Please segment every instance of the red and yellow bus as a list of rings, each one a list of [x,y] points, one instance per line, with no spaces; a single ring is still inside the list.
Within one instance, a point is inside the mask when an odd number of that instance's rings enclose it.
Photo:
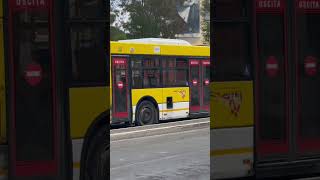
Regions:
[[[210,98],[209,94],[210,70],[210,48],[203,46],[193,46],[182,40],[145,38],[147,39],[127,40],[116,42],[111,42],[111,95],[112,123],[124,123],[139,125],[144,125],[157,123],[161,120],[195,117],[209,116],[209,110]]]

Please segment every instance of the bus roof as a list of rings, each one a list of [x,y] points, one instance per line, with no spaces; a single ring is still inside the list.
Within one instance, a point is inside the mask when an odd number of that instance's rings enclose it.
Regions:
[[[157,42],[152,43],[148,43],[135,41],[136,42],[128,41],[121,41],[117,42],[111,42],[110,45],[110,53],[116,55],[157,55],[178,56],[192,56],[209,57],[210,55],[210,48],[207,46],[201,46],[183,45],[171,44],[155,43]]]
[[[136,43],[153,44],[158,44],[175,45],[190,45],[188,46],[192,45],[188,42],[184,40],[176,39],[172,39],[156,38],[143,38],[139,39],[134,39],[124,40],[120,40],[117,42],[121,42]]]

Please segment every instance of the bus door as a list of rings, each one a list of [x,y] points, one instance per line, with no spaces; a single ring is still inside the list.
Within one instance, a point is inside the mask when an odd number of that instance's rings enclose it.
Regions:
[[[210,105],[210,60],[202,60],[201,73],[201,77],[202,95],[201,103],[202,107],[201,110],[206,113],[209,113]]]
[[[254,2],[255,12],[255,30],[254,28],[256,43],[256,58],[255,62],[256,66],[255,92],[256,110],[256,146],[257,159],[259,162],[264,161],[288,159],[289,149],[288,126],[288,112],[289,108],[288,99],[289,95],[288,86],[287,64],[286,23],[286,5],[284,0],[268,1],[262,0],[258,0]]]
[[[115,119],[128,119],[129,117],[129,111],[128,107],[129,103],[128,101],[129,97],[128,76],[128,58],[126,57],[112,57],[112,79],[113,77],[112,84],[112,118]]]
[[[296,61],[296,86],[297,118],[296,138],[297,140],[297,155],[302,158],[309,156],[320,155],[320,114],[318,109],[320,100],[320,65],[319,67],[320,59],[320,1],[318,0],[311,1],[301,0],[296,0],[295,5],[295,36],[294,40],[295,44],[295,54],[294,54]]]
[[[9,17],[8,21],[9,43],[9,63],[10,67],[9,71],[10,85],[10,103],[9,140],[9,169],[10,179],[28,179],[36,177],[50,179],[57,179],[59,172],[59,137],[57,109],[57,104],[55,76],[55,65],[52,20],[52,1],[48,0],[30,1],[23,1],[9,0]]]
[[[189,73],[190,100],[190,114],[196,114],[200,112],[201,110],[201,104],[202,94],[201,87],[202,87],[200,70],[201,64],[200,65],[201,61],[199,60],[191,59],[189,62],[189,66],[190,68]]]

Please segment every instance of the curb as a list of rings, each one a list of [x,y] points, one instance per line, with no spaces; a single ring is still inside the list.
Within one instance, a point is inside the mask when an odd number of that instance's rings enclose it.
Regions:
[[[188,121],[184,121],[184,123],[178,122],[177,124],[176,122],[172,123],[167,123],[164,127],[163,125],[159,127],[160,126],[154,125],[146,126],[130,128],[130,130],[124,131],[126,130],[121,130],[124,132],[111,131],[110,137],[110,141],[117,141],[126,139],[141,138],[139,137],[152,136],[180,132],[193,130],[197,129],[208,128],[210,127],[210,121],[208,120],[203,120],[195,119],[197,120]]]

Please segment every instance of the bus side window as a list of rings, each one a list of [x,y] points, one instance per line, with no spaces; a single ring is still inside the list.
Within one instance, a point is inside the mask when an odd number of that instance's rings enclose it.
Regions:
[[[107,65],[107,61],[106,57],[105,48],[100,46],[100,41],[103,41],[105,35],[103,30],[102,32],[100,27],[94,28],[87,26],[82,26],[71,29],[71,36],[72,58],[72,84],[91,84],[104,85],[108,82]],[[100,68],[105,67],[107,68]]]
[[[188,86],[188,60],[185,58],[180,58],[166,57],[168,58],[163,58],[162,68],[163,68],[162,76],[163,78],[163,83],[164,87],[184,87]]]
[[[143,88],[142,70],[141,67],[142,69],[142,59],[140,58],[132,57],[131,60],[132,76],[132,88],[135,89],[139,89]]]
[[[161,86],[160,81],[160,68],[159,59],[157,58],[151,57],[153,58],[145,58],[143,61],[143,87],[146,88],[156,88]]]

